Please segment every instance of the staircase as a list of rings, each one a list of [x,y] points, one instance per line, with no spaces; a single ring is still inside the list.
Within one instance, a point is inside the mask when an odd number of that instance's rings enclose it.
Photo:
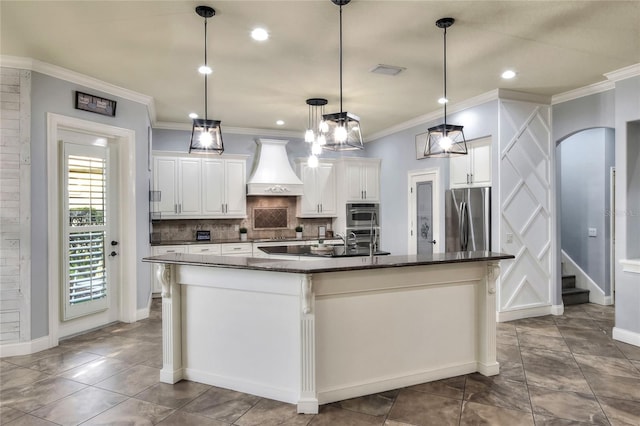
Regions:
[[[589,290],[584,289],[576,288],[576,279],[575,275],[562,275],[562,297],[564,305],[574,305],[578,304],[589,303]]]

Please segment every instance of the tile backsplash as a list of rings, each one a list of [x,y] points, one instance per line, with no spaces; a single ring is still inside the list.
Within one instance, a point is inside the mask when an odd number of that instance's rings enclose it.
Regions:
[[[151,242],[194,241],[197,230],[210,230],[212,241],[221,240],[239,240],[238,227],[247,227],[249,239],[276,238],[295,238],[295,229],[296,225],[303,225],[303,238],[314,238],[318,236],[318,227],[325,227],[329,232],[332,228],[331,218],[311,219],[296,218],[296,197],[258,197],[252,196],[247,198],[247,219],[209,219],[177,220],[162,220],[153,222],[151,238]]]

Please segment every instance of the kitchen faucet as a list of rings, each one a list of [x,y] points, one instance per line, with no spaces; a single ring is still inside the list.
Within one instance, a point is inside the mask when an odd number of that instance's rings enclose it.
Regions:
[[[377,251],[377,228],[374,228],[374,223],[378,222],[377,221],[377,215],[375,211],[371,213],[370,227],[370,231],[369,252],[369,256],[372,257],[374,252]]]
[[[345,250],[349,248],[349,247],[353,247],[357,245],[357,238],[356,234],[352,231],[351,230],[348,234],[346,233],[344,234],[336,233],[335,236],[341,239],[345,248]],[[352,239],[352,242],[349,242],[350,239]]]

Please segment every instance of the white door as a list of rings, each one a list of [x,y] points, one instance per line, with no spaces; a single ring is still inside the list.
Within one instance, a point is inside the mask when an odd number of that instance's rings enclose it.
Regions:
[[[177,182],[178,166],[177,158],[169,157],[156,157],[154,160],[154,190],[159,192],[160,197],[155,210],[163,217],[173,216],[177,214],[178,194]]]
[[[116,163],[110,159],[110,151],[106,139],[64,131],[61,135],[63,139],[61,168],[63,187],[61,204],[63,213],[61,217],[62,245],[60,252],[62,278],[62,320],[67,320],[107,310],[111,307],[111,301],[116,299],[119,271],[117,226],[117,208],[108,200],[117,198],[117,185],[114,181],[118,177],[111,165]]]
[[[439,172],[435,170],[429,171],[413,172],[409,174],[409,241],[408,254],[429,255],[440,251],[442,237],[440,231]]]
[[[224,161],[220,159],[204,159],[202,162],[202,172],[203,198],[203,214],[208,215],[213,215],[218,216],[224,214],[224,203],[225,169]]]
[[[246,215],[246,181],[245,160],[226,160],[225,163],[225,204],[225,213],[237,217],[242,217]]]

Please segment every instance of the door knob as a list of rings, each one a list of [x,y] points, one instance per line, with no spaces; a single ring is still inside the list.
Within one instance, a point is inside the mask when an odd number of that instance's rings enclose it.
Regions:
[[[111,241],[111,245],[114,246],[118,245],[118,242],[116,241]]]
[[[435,245],[436,244],[436,240],[435,239],[430,241],[429,242]]]
[[[108,255],[112,257],[118,256],[116,255],[118,254],[114,251],[113,251]]]

